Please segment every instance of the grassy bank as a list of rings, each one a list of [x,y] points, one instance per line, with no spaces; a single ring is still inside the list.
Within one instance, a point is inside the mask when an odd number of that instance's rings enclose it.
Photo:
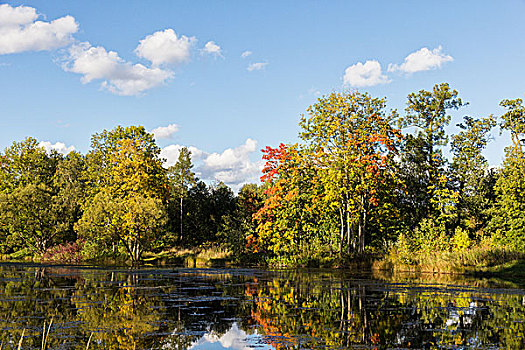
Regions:
[[[395,272],[418,272],[435,273],[462,274],[478,276],[484,276],[499,275],[507,277],[525,277],[525,253],[517,250],[504,247],[477,246],[460,251],[427,252],[404,252],[394,248],[386,256],[374,262],[373,269],[378,270],[385,270]]]
[[[189,248],[181,247],[175,247],[158,252],[146,252],[143,254],[141,264],[148,265],[177,265],[189,267],[206,267],[229,266],[233,265],[234,259],[230,250],[224,247],[215,245],[201,245],[203,246]],[[130,265],[131,261],[126,254],[119,252],[112,254],[104,254],[100,255],[95,258],[89,258],[83,251],[78,250],[64,254],[49,254],[39,255],[27,249],[25,249],[9,254],[0,254],[0,261],[23,262],[61,263],[72,264],[109,265]]]

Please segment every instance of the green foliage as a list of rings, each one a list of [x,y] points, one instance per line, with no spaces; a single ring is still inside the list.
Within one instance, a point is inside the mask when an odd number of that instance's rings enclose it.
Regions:
[[[466,250],[470,247],[472,243],[470,238],[469,237],[468,231],[465,230],[460,227],[457,227],[452,238],[453,245],[454,251],[458,251],[461,252]]]
[[[499,175],[495,188],[497,196],[496,203],[492,211],[492,220],[490,224],[490,230],[495,233],[495,240],[501,244],[520,249],[525,249],[525,216],[522,214],[525,213],[525,158],[521,154],[511,150],[508,154]]]
[[[451,150],[454,155],[451,166],[451,173],[456,182],[456,186],[458,194],[457,211],[458,219],[460,224],[474,232],[478,231],[484,227],[487,221],[487,212],[493,203],[493,198],[489,195],[492,190],[490,184],[486,180],[489,173],[487,161],[482,153],[488,143],[490,130],[497,124],[495,119],[492,115],[491,117],[482,119],[474,119],[470,117],[464,117],[464,123],[458,125],[463,131],[453,136],[451,144]]]
[[[225,246],[240,260],[258,258],[273,264],[311,265],[374,253],[390,252],[404,263],[422,263],[410,254],[447,257],[468,252],[490,241],[493,249],[504,246],[512,250],[525,249],[525,108],[521,99],[500,101],[504,111],[500,119],[464,117],[459,132],[451,137],[451,159],[447,161],[442,152],[449,139],[446,129],[451,119],[449,112],[464,105],[457,92],[445,84],[437,84],[430,90],[409,94],[405,115],[400,118],[396,111],[386,111],[386,100],[358,92],[330,93],[310,106],[300,121],[300,143],[263,149],[264,167],[261,186],[247,185],[236,195],[223,183],[207,184],[196,179],[189,149],[182,147],[176,164],[166,170],[153,136],[140,126],[120,127],[93,135],[90,150],[86,156],[74,151],[65,156],[54,151],[46,152],[33,137],[14,143],[0,154],[0,254],[31,250],[35,256],[41,256],[54,246],[63,251],[79,238],[85,239],[82,251],[84,258],[116,257],[124,253],[136,263],[146,250],[160,251],[211,244]],[[492,128],[498,123],[502,130],[510,132],[512,142],[500,169],[490,169],[483,153],[489,141]],[[396,122],[413,133],[404,135],[392,125]]]
[[[179,238],[178,240],[180,244],[185,244],[184,240],[185,238],[183,234],[184,222],[184,200],[187,196],[190,188],[196,185],[197,180],[194,173],[190,170],[194,167],[191,162],[191,153],[186,147],[180,148],[180,150],[177,162],[168,169],[168,180],[171,198],[177,198],[179,201],[178,216],[176,213],[176,209],[175,205],[170,206],[171,223],[176,221],[175,217],[178,217],[179,221]],[[170,229],[175,230],[174,225]]]
[[[351,93],[334,93],[319,99],[317,103],[307,109],[309,118],[302,117],[300,123],[301,131],[300,136],[306,143],[312,155],[304,158],[316,168],[316,180],[324,187],[325,199],[329,208],[339,211],[340,221],[340,233],[339,250],[341,254],[346,237],[347,252],[364,253],[366,242],[370,242],[370,234],[366,231],[372,209],[379,204],[380,198],[376,194],[385,183],[391,183],[384,180],[394,175],[391,171],[401,133],[390,124],[398,117],[396,111],[386,112],[386,99],[373,98],[365,93],[353,92]]]
[[[252,252],[247,248],[248,243],[248,237],[254,237],[256,230],[256,224],[253,218],[254,214],[262,207],[262,194],[260,189],[254,184],[246,184],[240,190],[235,202],[235,207],[231,213],[222,216],[222,220],[218,234],[219,240],[227,244],[229,248],[236,257],[244,258]]]
[[[416,229],[412,238],[413,242],[414,250],[426,254],[444,251],[450,251],[451,247],[451,243],[444,225],[431,219],[423,219],[420,223],[418,228]]]
[[[502,117],[501,127],[510,131],[513,144],[506,149],[506,157],[504,161],[495,186],[495,190],[497,197],[495,205],[492,211],[492,219],[490,225],[491,230],[495,233],[494,237],[495,241],[503,245],[523,250],[525,249],[525,209],[525,156],[523,152],[523,147],[525,128],[525,107],[523,107],[521,98],[516,100],[503,100],[500,104],[508,110]]]
[[[96,243],[102,251],[115,250],[120,246],[134,262],[140,260],[143,251],[162,233],[166,223],[167,177],[159,156],[160,150],[155,143],[152,135],[147,133],[143,127],[118,127],[112,131],[94,135],[92,139],[92,148],[87,157],[87,167],[84,174],[88,182],[88,199],[85,203],[83,216],[77,223],[76,227],[81,237]]]

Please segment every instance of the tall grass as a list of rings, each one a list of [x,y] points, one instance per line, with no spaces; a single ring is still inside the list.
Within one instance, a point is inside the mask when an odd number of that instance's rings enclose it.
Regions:
[[[374,269],[384,269],[398,271],[427,272],[442,273],[462,273],[469,272],[484,271],[494,267],[500,266],[521,260],[525,260],[525,252],[506,247],[496,246],[478,245],[470,248],[459,251],[441,251],[424,253],[422,252],[404,252],[397,249],[392,249],[386,257],[374,264]]]
[[[44,325],[42,335],[42,341],[41,350],[45,350],[47,347],[49,334],[51,327],[53,323],[53,319],[51,319],[46,331],[46,325],[44,321]],[[18,343],[17,350],[21,350],[22,349],[22,345],[25,334],[26,329],[24,328],[21,336]],[[94,332],[92,332],[89,338],[86,346],[86,350],[88,350],[90,345],[91,340],[94,334]],[[0,343],[0,350],[2,350],[3,346],[3,343]]]

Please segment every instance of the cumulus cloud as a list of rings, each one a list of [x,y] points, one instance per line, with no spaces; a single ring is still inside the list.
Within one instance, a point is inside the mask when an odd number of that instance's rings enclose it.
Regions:
[[[432,50],[424,47],[417,51],[410,54],[406,57],[401,65],[393,64],[389,64],[388,71],[391,72],[400,71],[406,73],[412,73],[440,68],[444,63],[453,61],[452,57],[443,53],[441,45],[439,47]]]
[[[216,152],[212,153],[208,153],[193,146],[187,147],[191,153],[192,162],[195,166],[194,170],[198,177],[207,181],[212,181],[216,180],[221,181],[230,186],[235,190],[239,189],[242,184],[249,183],[258,182],[264,164],[263,161],[251,161],[250,156],[257,151],[257,141],[252,139],[247,139],[245,143],[235,148],[229,148],[220,153]],[[160,155],[161,158],[165,159],[164,165],[166,168],[173,165],[177,162],[180,150],[184,146],[177,144],[162,148]]]
[[[179,129],[179,126],[176,124],[170,124],[170,125],[163,127],[157,127],[150,132],[154,135],[155,139],[164,139],[171,138],[175,132],[176,133]]]
[[[252,51],[247,50],[247,51],[242,52],[241,57],[244,58],[248,57],[248,56],[252,55]]]
[[[72,16],[66,16],[47,22],[38,20],[39,16],[34,8],[25,6],[13,7],[7,4],[2,4],[0,7],[0,54],[7,54],[18,53],[28,51],[43,51],[50,50],[66,46],[72,42],[72,35],[78,31],[78,25]]]
[[[67,71],[84,75],[81,78],[82,83],[86,84],[94,80],[102,80],[101,87],[106,89],[113,93],[120,95],[136,95],[164,83],[169,79],[173,77],[173,72],[157,67],[149,68],[141,64],[132,64],[123,60],[115,51],[108,51],[102,46],[94,47],[87,42],[78,44],[72,45],[68,50],[68,54],[63,65],[63,69]]]
[[[222,54],[222,50],[220,46],[218,45],[213,41],[208,41],[210,42],[207,42],[202,50],[202,52],[213,55],[221,57],[223,57]]]
[[[261,70],[265,68],[268,64],[267,62],[257,62],[255,63],[251,63],[247,68],[248,71],[252,71]]]
[[[244,144],[236,148],[229,148],[221,153],[213,153],[208,156],[205,161],[205,164],[209,167],[213,169],[228,169],[237,166],[243,162],[246,158],[246,156],[255,151],[257,146],[257,141],[252,139],[248,138]]]
[[[199,169],[208,178],[218,180],[230,185],[238,185],[242,183],[253,182],[257,181],[263,166],[262,161],[254,162],[250,161],[250,155],[257,150],[257,141],[252,139],[247,139],[244,144],[235,148],[229,148],[220,153],[211,153],[204,159],[203,164]]]
[[[191,48],[196,40],[194,37],[189,37],[182,35],[179,38],[173,29],[167,29],[163,31],[158,31],[145,37],[139,44],[135,50],[135,52],[139,57],[144,58],[152,62],[153,66],[157,66],[165,64],[177,64],[189,61],[191,53]]]
[[[346,68],[345,73],[343,79],[344,85],[355,87],[368,87],[382,84],[386,84],[391,82],[386,75],[383,74],[381,66],[379,62],[375,60],[369,60],[364,63],[359,62]]]
[[[57,151],[59,153],[66,155],[75,150],[75,147],[72,145],[68,147],[64,143],[60,142],[56,142],[55,145],[48,141],[41,141],[38,146],[44,148],[47,152],[51,152],[53,150]]]
[[[160,158],[165,159],[164,166],[167,168],[173,165],[177,162],[179,155],[181,149],[186,146],[177,144],[175,145],[170,145],[162,148],[160,154]],[[203,156],[208,155],[205,152],[193,146],[189,146],[188,149],[191,153],[191,159],[193,163],[198,162],[202,159]]]
[[[150,34],[140,41],[134,52],[139,57],[151,62],[146,64],[133,63],[123,60],[116,52],[107,50],[102,46],[93,46],[88,42],[77,42],[72,36],[78,31],[79,25],[72,16],[64,16],[49,22],[40,20],[35,8],[24,6],[13,7],[7,4],[0,4],[0,55],[30,51],[43,51],[66,47],[64,56],[60,60],[65,71],[82,75],[81,82],[85,84],[94,81],[99,81],[102,88],[119,95],[138,95],[145,91],[165,83],[175,75],[169,65],[178,64],[189,61],[191,57],[193,47],[197,39],[183,35],[178,35],[170,28]],[[215,42],[210,41],[203,47],[203,52],[215,55],[222,56],[222,50]]]

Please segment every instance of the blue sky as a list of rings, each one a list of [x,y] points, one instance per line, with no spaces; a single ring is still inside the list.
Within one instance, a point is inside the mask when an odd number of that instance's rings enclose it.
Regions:
[[[524,98],[525,22],[525,1],[185,1],[28,1],[0,2],[0,144],[2,149],[31,135],[46,145],[88,152],[91,134],[120,125],[143,125],[150,131],[157,129],[157,139],[165,157],[172,162],[182,145],[191,147],[201,178],[209,180],[216,178],[234,186],[257,179],[262,147],[297,141],[299,117],[321,94],[355,89],[388,99],[388,106],[403,111],[408,93],[431,88],[435,83],[448,82],[470,105],[453,114],[450,132],[458,131],[454,126],[465,115],[480,117],[503,113],[497,103],[504,98]],[[500,164],[508,137],[496,131],[486,155],[492,165]]]

